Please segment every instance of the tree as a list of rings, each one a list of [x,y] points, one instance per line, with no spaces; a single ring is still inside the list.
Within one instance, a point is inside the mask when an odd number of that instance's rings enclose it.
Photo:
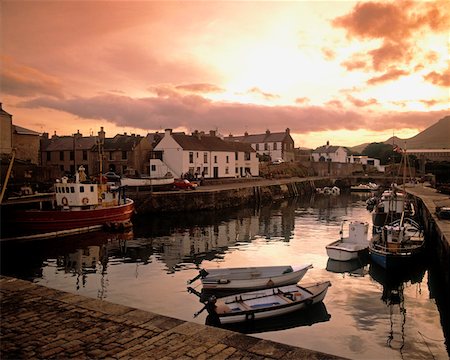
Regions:
[[[393,151],[393,146],[388,144],[382,143],[372,143],[368,145],[362,152],[362,154],[374,158],[380,159],[380,164],[385,165],[393,162],[396,163],[400,162],[401,158],[401,154]]]

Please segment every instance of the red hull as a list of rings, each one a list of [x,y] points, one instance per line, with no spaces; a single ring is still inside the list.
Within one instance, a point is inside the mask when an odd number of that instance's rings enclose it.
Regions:
[[[93,226],[104,225],[111,223],[117,223],[126,222],[131,219],[134,209],[134,201],[128,200],[126,204],[112,207],[94,209],[90,210],[30,210],[16,211],[9,218],[7,225],[21,232],[51,232],[76,229]]]

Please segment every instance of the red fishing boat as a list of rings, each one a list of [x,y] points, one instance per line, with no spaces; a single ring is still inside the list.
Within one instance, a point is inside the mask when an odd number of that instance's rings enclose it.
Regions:
[[[8,210],[6,226],[14,233],[23,234],[48,233],[82,229],[87,232],[91,228],[106,226],[114,228],[119,228],[130,222],[134,209],[134,203],[132,199],[126,198],[123,187],[108,183],[103,178],[97,183],[92,183],[85,181],[84,169],[81,168],[72,183],[65,177],[54,184],[54,195],[51,201],[46,203],[40,203],[38,209],[12,209]]]

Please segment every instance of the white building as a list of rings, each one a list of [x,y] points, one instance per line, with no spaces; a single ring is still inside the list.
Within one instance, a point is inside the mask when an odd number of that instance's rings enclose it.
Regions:
[[[259,165],[255,150],[248,144],[230,142],[219,139],[213,130],[208,134],[196,131],[191,135],[187,135],[183,133],[172,133],[172,129],[166,129],[164,136],[154,148],[154,153],[161,153],[161,160],[175,177],[180,177],[185,174],[190,174],[194,176],[208,178],[219,178],[234,177],[255,176],[259,176]]]
[[[330,146],[328,141],[327,144],[323,146],[316,148],[312,153],[312,157],[315,162],[326,162],[343,163],[347,163],[348,150],[344,147],[338,146]]]
[[[373,166],[380,172],[384,172],[385,171],[385,167],[384,165],[380,165],[380,161],[379,159],[371,158],[365,155],[351,155],[347,157],[347,162],[350,163],[355,164],[359,164]]]

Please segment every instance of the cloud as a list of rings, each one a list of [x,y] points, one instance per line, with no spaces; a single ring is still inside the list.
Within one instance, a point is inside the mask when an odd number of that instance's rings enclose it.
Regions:
[[[409,73],[403,70],[397,69],[390,69],[382,75],[380,76],[374,77],[368,80],[366,84],[373,85],[386,82],[395,80],[401,77],[401,76],[405,76],[409,74]]]
[[[415,40],[423,36],[426,29],[436,33],[447,31],[450,26],[450,19],[449,8],[441,1],[425,3],[411,1],[391,2],[375,2],[370,1],[357,4],[350,13],[332,20],[332,25],[346,30],[347,37],[350,39],[354,38],[362,40],[381,40],[383,44],[368,53],[372,60],[373,70],[380,71],[383,67],[399,63],[408,64],[413,60],[413,54],[426,51],[422,49],[417,49]],[[356,70],[363,69],[361,62],[357,64],[361,66],[351,66],[354,62],[350,60],[342,63],[349,70]]]
[[[442,73],[438,73],[435,71],[431,72],[424,76],[424,79],[432,83],[432,84],[441,86],[448,87],[450,86],[450,70],[449,68]]]
[[[348,70],[350,71],[355,70],[361,70],[366,68],[366,61],[360,60],[356,60],[352,59],[342,62],[341,65],[343,66]]]
[[[7,95],[11,95],[20,97],[39,96],[46,95],[58,98],[62,98],[64,97],[62,85],[57,78],[31,67],[18,63],[10,57],[3,56],[2,59],[2,65],[0,69],[2,81],[2,92]]]
[[[444,112],[409,113],[377,115],[347,110],[339,107],[340,102],[335,102],[333,107],[303,106],[268,106],[248,104],[214,102],[195,95],[184,96],[179,94],[167,94],[163,97],[133,98],[114,94],[96,96],[91,98],[76,97],[68,99],[59,100],[49,97],[36,98],[22,103],[21,107],[32,108],[48,108],[66,112],[83,119],[94,119],[113,123],[120,127],[124,126],[145,130],[152,129],[171,128],[176,129],[183,128],[188,130],[197,129],[206,129],[218,126],[224,132],[239,134],[246,128],[251,132],[262,132],[276,124],[281,128],[289,127],[293,133],[302,133],[339,130],[344,129],[351,130],[364,129],[380,131],[389,127],[396,128],[426,127],[443,116]],[[372,103],[373,99],[366,102]]]
[[[300,104],[305,104],[309,102],[310,100],[310,99],[306,97],[301,97],[303,98],[297,98],[295,99],[295,103]]]
[[[334,50],[327,48],[323,48],[322,51],[324,58],[329,61],[334,60],[336,56],[336,54]]]
[[[347,96],[347,100],[357,107],[365,107],[378,104],[378,102],[377,100],[373,98],[366,100],[357,99],[349,95]]]
[[[175,89],[180,90],[198,93],[215,93],[222,92],[225,90],[213,84],[202,83],[198,83],[196,84],[191,84],[179,85],[175,87]]]
[[[252,87],[248,92],[248,93],[262,95],[262,97],[268,100],[279,98],[279,96],[278,95],[264,92],[260,89],[256,87]]]

